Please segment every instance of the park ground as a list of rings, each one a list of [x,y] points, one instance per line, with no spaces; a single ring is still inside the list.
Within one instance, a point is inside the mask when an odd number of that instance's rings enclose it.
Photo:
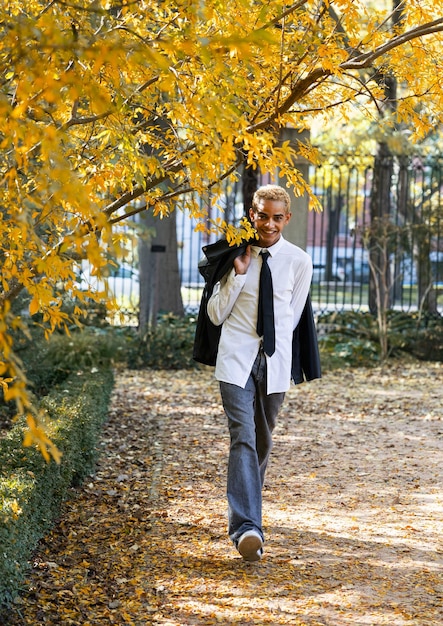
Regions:
[[[338,626],[436,626],[443,623],[443,366],[429,363],[395,363],[386,368],[328,371],[322,379],[291,388],[282,411],[264,493],[265,558],[259,563],[244,563],[226,538],[225,480],[228,445],[225,421],[212,371],[117,371],[112,403],[101,441],[101,454],[97,472],[72,494],[55,526],[36,551],[24,594],[16,600],[10,618],[10,626],[62,625],[209,626],[213,624],[244,626],[317,625]]]

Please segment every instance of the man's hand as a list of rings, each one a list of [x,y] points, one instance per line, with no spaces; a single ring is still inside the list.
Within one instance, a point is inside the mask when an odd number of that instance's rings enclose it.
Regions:
[[[233,264],[237,275],[242,274],[246,274],[250,263],[251,255],[251,247],[249,244],[246,249],[244,254],[239,256],[235,258]]]

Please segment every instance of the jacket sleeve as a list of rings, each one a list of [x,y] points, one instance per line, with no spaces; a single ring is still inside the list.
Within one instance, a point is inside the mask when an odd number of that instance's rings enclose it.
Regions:
[[[295,384],[297,384],[319,378],[322,376],[317,334],[310,295],[308,295],[302,315],[298,324],[293,333],[292,348],[292,360],[291,375]]]
[[[246,278],[246,274],[242,275],[236,275],[233,268],[215,285],[212,295],[209,299],[207,306],[207,310],[208,316],[212,323],[216,325],[222,324],[230,314],[241,291],[245,283]]]

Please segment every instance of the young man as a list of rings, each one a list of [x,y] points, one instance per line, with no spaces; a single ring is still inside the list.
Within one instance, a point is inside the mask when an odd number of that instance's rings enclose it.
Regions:
[[[310,288],[312,273],[312,261],[304,251],[284,239],[282,233],[291,218],[289,194],[277,185],[268,185],[258,189],[254,195],[249,215],[257,234],[257,240],[247,247],[245,253],[234,260],[234,266],[215,287],[207,306],[208,316],[213,323],[222,327],[216,362],[215,375],[220,384],[221,395],[230,433],[230,449],[228,466],[227,489],[229,525],[229,536],[245,561],[257,561],[262,557],[264,538],[262,527],[262,491],[266,469],[272,446],[272,435],[278,413],[291,380],[292,336],[302,314]],[[266,263],[271,271],[273,295],[266,298],[273,301],[273,326],[271,343],[262,344],[268,331],[257,326],[261,266]],[[261,255],[261,251],[269,253],[267,260]]]

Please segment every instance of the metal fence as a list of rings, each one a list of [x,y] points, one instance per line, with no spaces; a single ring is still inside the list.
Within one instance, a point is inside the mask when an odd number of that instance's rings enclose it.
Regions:
[[[309,211],[306,236],[306,250],[312,257],[314,269],[311,295],[315,312],[354,310],[359,311],[370,311],[371,286],[371,263],[373,267],[374,224],[377,219],[383,225],[384,231],[378,230],[377,246],[381,243],[388,262],[385,271],[385,287],[389,290],[390,308],[408,312],[430,307],[435,312],[443,312],[443,160],[439,158],[427,160],[418,157],[378,159],[354,156],[350,158],[330,158],[323,166],[309,167],[309,183],[322,208],[322,211]],[[176,213],[179,264],[185,310],[195,312],[198,308],[204,282],[197,269],[203,246],[217,237],[194,230],[197,224],[179,209]],[[240,185],[226,188],[224,197],[218,199],[210,208],[211,219],[221,217],[231,223],[237,223],[243,215],[243,204]],[[115,276],[121,283],[115,291],[131,293],[132,313],[136,314],[138,282],[138,272],[126,263],[122,266],[127,276],[127,287],[123,288],[124,278]],[[136,259],[136,253],[131,251],[128,258]]]
[[[367,310],[371,308],[371,293],[376,287],[376,280],[381,280],[388,291],[390,308],[405,311],[424,309],[433,312],[443,311],[443,220],[442,187],[443,163],[439,158],[428,162],[417,157],[399,159],[390,156],[382,159],[359,158],[336,160],[317,168],[311,168],[310,183],[324,211],[310,215],[306,249],[313,257],[314,271],[312,295],[317,311],[330,310]],[[384,254],[384,268],[376,262]]]

